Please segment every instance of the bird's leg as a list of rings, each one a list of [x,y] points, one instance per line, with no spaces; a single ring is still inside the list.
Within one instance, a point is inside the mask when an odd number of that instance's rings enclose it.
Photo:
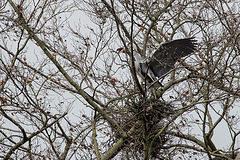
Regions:
[[[156,92],[157,90],[156,89],[152,87],[152,88],[147,89],[150,90],[151,94],[150,99],[153,100],[158,99]]]
[[[174,81],[175,79],[175,70],[174,70],[171,72],[170,81]]]

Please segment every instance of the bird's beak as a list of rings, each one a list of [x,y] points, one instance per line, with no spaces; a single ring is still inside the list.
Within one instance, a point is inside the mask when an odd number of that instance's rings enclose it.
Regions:
[[[117,51],[118,55],[119,54],[125,51],[125,48],[118,48]]]

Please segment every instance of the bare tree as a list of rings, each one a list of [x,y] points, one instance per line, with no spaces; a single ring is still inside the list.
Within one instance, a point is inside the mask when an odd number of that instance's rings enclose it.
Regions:
[[[3,0],[0,4],[0,109],[1,116],[0,131],[0,157],[4,159],[99,159],[201,159],[235,159],[239,150],[239,123],[240,118],[238,114],[240,93],[239,88],[240,81],[239,37],[240,33],[239,24],[239,11],[240,3],[236,0],[214,0],[210,1],[180,0],[157,1],[151,0],[146,1],[132,0],[95,0],[91,1],[83,0],[78,1],[54,0],[23,0],[19,1]],[[159,79],[163,86],[155,90],[149,90],[144,80],[137,76],[133,61],[133,48],[128,45],[134,43],[142,57],[148,59],[161,42],[186,37],[194,37],[198,42],[197,52],[178,61],[169,73]],[[220,145],[218,135],[223,133],[224,147]],[[126,47],[126,54],[117,52],[118,47]],[[82,23],[87,19],[91,20],[86,26]]]

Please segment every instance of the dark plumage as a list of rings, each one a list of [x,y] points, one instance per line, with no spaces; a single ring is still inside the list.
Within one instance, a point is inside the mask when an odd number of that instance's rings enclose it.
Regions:
[[[194,40],[193,36],[192,38],[178,39],[179,40],[168,41],[161,44],[159,48],[158,48],[150,59],[147,63],[150,69],[152,70],[156,77],[160,77],[172,69],[177,60],[190,54],[194,52],[196,48],[197,40]]]
[[[137,51],[136,47],[133,47],[133,53],[135,61],[135,66],[138,73],[142,78],[147,80],[150,84],[151,83],[158,80],[158,78],[159,78],[168,72],[173,68],[176,61],[192,53],[196,50],[197,40],[194,40],[194,37],[190,37],[192,38],[187,38],[169,41],[161,43],[159,48],[156,50],[151,58],[147,60],[146,59],[144,60]],[[120,48],[116,51],[123,52],[126,50],[124,48]],[[154,85],[158,87],[160,86],[158,85]]]

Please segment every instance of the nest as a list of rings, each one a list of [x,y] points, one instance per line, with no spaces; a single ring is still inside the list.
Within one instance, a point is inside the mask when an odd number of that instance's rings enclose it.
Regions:
[[[134,103],[126,103],[129,104],[125,106],[126,112],[120,116],[119,115],[117,119],[115,119],[122,127],[127,133],[139,119],[142,123],[135,127],[135,131],[130,135],[125,143],[125,149],[128,150],[128,153],[138,154],[142,154],[144,151],[144,143],[150,144],[155,136],[163,128],[166,123],[166,120],[172,116],[176,114],[174,107],[171,105],[159,100],[147,100],[141,99]],[[153,146],[152,157],[158,157],[162,154],[163,150],[162,149],[164,144],[168,141],[170,137],[165,133],[167,132],[162,132],[155,140]],[[116,142],[121,136],[116,131],[115,137]]]

